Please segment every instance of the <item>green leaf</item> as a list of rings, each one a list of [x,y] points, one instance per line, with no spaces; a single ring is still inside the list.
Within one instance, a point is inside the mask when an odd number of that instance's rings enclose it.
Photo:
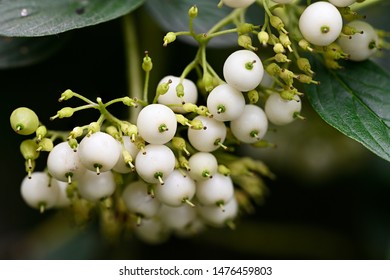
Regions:
[[[117,18],[132,11],[142,4],[145,0],[16,0],[4,0],[0,2],[0,35],[12,37],[27,37],[53,35],[74,29],[94,25]]]
[[[166,32],[170,31],[174,32],[181,31],[189,31],[189,22],[188,11],[190,7],[196,4],[198,11],[198,15],[194,22],[194,30],[198,33],[205,33],[215,24],[234,10],[226,6],[220,8],[216,7],[219,1],[205,0],[149,0],[144,4],[152,16]],[[211,47],[222,47],[237,46],[237,34],[228,34],[211,39],[209,45]],[[248,11],[246,21],[256,25],[260,25],[264,18],[264,11],[257,5],[252,5]],[[181,37],[178,39],[183,39],[186,43],[195,44],[197,43],[190,37]]]
[[[362,144],[367,148],[385,160],[390,161],[390,75],[381,68],[371,61],[366,61],[357,63],[351,62],[345,63],[344,69],[335,71],[329,70],[318,60],[313,60],[313,68],[317,72],[316,79],[320,81],[322,85],[316,86],[315,85],[307,87],[307,96],[313,107],[322,118],[328,123],[346,135]]]
[[[68,40],[68,36],[47,36],[43,37],[34,38],[14,37],[0,37],[0,69],[12,68],[25,66],[33,64],[41,61],[49,57],[53,54],[57,52],[64,44],[64,42]]]

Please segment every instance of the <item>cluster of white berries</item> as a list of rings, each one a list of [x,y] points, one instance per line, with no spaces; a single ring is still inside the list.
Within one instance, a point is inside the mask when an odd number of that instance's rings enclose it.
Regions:
[[[143,103],[129,97],[116,100],[130,106],[143,105],[134,124],[116,119],[107,113],[105,104],[98,98],[97,104],[71,91],[64,91],[60,101],[76,96],[90,104],[85,107],[99,109],[101,113],[100,123],[96,122],[89,126],[75,128],[59,143],[53,144],[45,127],[39,123],[37,116],[28,108],[17,108],[11,116],[11,125],[18,134],[28,135],[36,132],[36,139],[24,141],[21,146],[28,174],[21,184],[21,195],[28,205],[41,210],[72,206],[80,200],[93,204],[105,202],[106,210],[115,209],[117,216],[131,217],[134,232],[145,241],[155,243],[165,240],[171,233],[186,236],[199,232],[207,226],[233,226],[240,207],[245,207],[247,201],[259,193],[259,178],[246,176],[254,170],[263,176],[267,169],[250,161],[240,163],[236,157],[228,168],[222,154],[229,151],[229,143],[255,144],[262,141],[267,132],[269,123],[277,126],[289,124],[300,116],[301,106],[300,94],[293,86],[293,78],[311,84],[313,73],[308,60],[297,55],[297,66],[302,72],[299,76],[275,63],[264,63],[250,46],[246,49],[235,51],[226,58],[222,70],[224,79],[212,82],[202,101],[195,83],[185,77],[167,76],[160,80],[153,104]],[[358,20],[350,21],[345,27],[339,8],[346,7],[357,1],[351,0],[331,0],[316,2],[307,6],[300,15],[298,23],[299,31],[305,40],[319,48],[332,46],[329,52],[339,51],[338,55],[345,53],[349,59],[358,61],[366,59],[374,53],[379,45],[378,34],[368,23]],[[273,41],[276,62],[288,64],[291,60],[284,54],[286,49],[293,53],[292,44],[281,20],[277,16],[267,15],[271,25],[279,31],[279,37],[269,35],[264,29],[257,33],[261,44]],[[49,151],[46,172],[33,171],[36,159],[41,151]],[[256,0],[221,0],[222,4],[234,8],[245,8],[253,4]],[[73,116],[74,109],[66,106],[55,116],[60,118]],[[102,126],[104,118],[111,118],[111,124],[103,133]],[[174,40],[175,36],[171,31],[164,41],[164,45]],[[273,0],[279,4],[291,4],[293,0]],[[249,195],[243,196],[237,185],[242,186]],[[151,69],[150,57],[144,70]],[[206,75],[207,68],[203,61],[202,66]],[[341,47],[340,51],[335,47],[335,42]],[[259,103],[259,90],[263,94]],[[254,31],[253,26],[246,30]],[[77,138],[82,138],[79,144]]]

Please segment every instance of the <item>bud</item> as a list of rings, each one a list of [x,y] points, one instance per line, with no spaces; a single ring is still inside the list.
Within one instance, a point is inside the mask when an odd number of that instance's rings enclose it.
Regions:
[[[57,118],[62,118],[71,117],[73,115],[74,111],[74,109],[70,107],[65,107],[60,110],[56,112],[58,113],[56,115],[51,117],[50,119],[53,120]]]
[[[59,97],[59,102],[66,100],[67,100],[73,97],[75,93],[72,90],[68,89],[66,90],[62,93],[60,99]]]
[[[311,70],[311,66],[309,60],[306,58],[301,57],[297,59],[297,65],[300,70],[310,75],[312,75],[315,73]]]
[[[278,54],[279,53],[285,53],[285,49],[281,43],[276,43],[273,48],[273,51]]]
[[[42,125],[40,126],[36,129],[36,132],[37,142],[39,142],[46,136],[47,132],[47,130],[45,126]]]
[[[163,40],[164,44],[163,42],[163,46],[167,46],[170,43],[174,42],[176,39],[176,34],[173,32],[169,32],[164,36]]]
[[[252,25],[254,24],[247,23],[244,23],[240,24],[237,28],[237,32],[240,34],[244,34],[251,33],[254,29],[255,31],[256,26]]]
[[[197,17],[198,13],[198,9],[196,5],[194,5],[189,9],[188,14],[188,16],[193,19],[193,18]]]
[[[259,95],[258,91],[254,90],[250,90],[252,91],[247,92],[247,94],[249,101],[251,104],[255,104],[257,103],[259,99]]]
[[[273,27],[279,31],[284,32],[282,33],[288,34],[287,30],[284,28],[284,24],[283,22],[279,17],[272,15],[270,18],[270,22]]]
[[[148,54],[148,51],[145,51],[145,55],[143,59],[142,68],[145,72],[150,72],[152,70],[153,64],[151,59]]]
[[[91,122],[88,126],[88,134],[87,136],[91,135],[93,133],[100,131],[100,124],[97,122]]]
[[[238,45],[246,49],[252,50],[255,51],[258,49],[252,45],[252,40],[250,36],[246,35],[240,35],[238,38]]]
[[[50,152],[53,148],[54,145],[53,144],[52,140],[48,138],[44,138],[39,142],[37,150],[38,152],[43,151]]]
[[[179,98],[184,96],[184,87],[182,83],[179,83],[176,87],[176,93]]]
[[[268,42],[270,37],[269,38],[269,34],[265,31],[260,31],[257,36],[258,36],[258,39],[260,43],[264,46],[266,46]]]
[[[72,138],[76,138],[82,136],[84,129],[78,126],[74,128],[73,129],[69,134],[69,135],[68,139]]]

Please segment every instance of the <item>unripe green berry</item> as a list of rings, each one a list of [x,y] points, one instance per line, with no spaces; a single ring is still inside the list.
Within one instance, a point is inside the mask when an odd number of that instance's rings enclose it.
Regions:
[[[16,133],[23,135],[29,135],[35,132],[39,125],[39,120],[35,112],[28,108],[24,107],[19,107],[12,112],[10,118],[10,122],[11,126]]]
[[[28,140],[24,140],[20,145],[20,151],[25,160],[34,160],[38,158],[39,156],[39,151],[37,151],[38,147],[38,145],[35,141],[31,139],[26,139]]]

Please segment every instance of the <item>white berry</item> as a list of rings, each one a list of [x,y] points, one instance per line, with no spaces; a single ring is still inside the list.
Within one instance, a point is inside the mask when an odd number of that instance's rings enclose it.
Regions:
[[[199,151],[210,152],[218,149],[225,140],[227,131],[224,123],[214,119],[215,118],[210,118],[202,116],[198,116],[193,119],[201,121],[205,129],[191,129],[193,128],[188,129],[188,138],[190,143],[193,147]]]
[[[336,7],[328,2],[323,1],[319,1],[312,4],[307,7],[303,12],[300,17],[299,22],[299,28],[301,33],[306,40],[311,43],[315,45],[322,46],[326,46],[330,44],[336,40],[339,36],[341,32],[343,25],[342,17],[340,13]]]
[[[47,159],[47,167],[50,175],[60,181],[71,182],[71,180],[75,180],[85,173],[86,169],[80,160],[78,152],[73,150],[69,145],[68,142],[63,142],[56,145],[50,152]]]
[[[207,98],[207,107],[210,113],[213,114],[214,119],[221,121],[230,121],[235,119],[239,117],[243,110],[245,105],[245,99],[242,93],[228,84],[221,84],[213,89],[209,94]]]
[[[59,188],[57,200],[55,206],[55,207],[59,208],[63,208],[69,206],[71,203],[71,201],[69,197],[68,196],[67,189],[69,186],[70,185],[66,182],[58,181],[58,188]]]
[[[153,217],[149,219],[147,219],[143,218],[141,224],[134,228],[134,231],[138,238],[147,243],[155,245],[156,244],[160,244],[165,241],[166,241],[169,236],[170,232],[163,223],[158,217]]]
[[[264,72],[263,64],[260,59],[253,51],[245,50],[238,50],[229,55],[224,64],[223,69],[223,74],[226,82],[231,86],[235,88],[240,91],[244,92],[252,90],[256,88],[260,83],[262,79]]]
[[[184,103],[191,103],[195,104],[197,102],[198,96],[197,88],[194,82],[188,79],[183,79],[182,84],[184,90],[184,94],[181,98],[177,94],[176,88],[180,83],[180,77],[170,75],[163,78],[158,84],[166,83],[170,80],[169,88],[166,93],[158,97],[158,103],[163,104],[170,107],[174,112],[183,114],[187,112],[180,106]]]
[[[56,205],[57,200],[59,191],[58,182],[49,177],[49,175],[45,172],[33,172],[30,179],[27,175],[24,179],[21,184],[21,195],[24,200],[30,207],[38,209],[42,211],[51,208]]]
[[[137,119],[137,123],[138,131],[141,137],[147,142],[151,144],[164,144],[170,141],[174,136],[176,132],[177,127],[177,123],[175,113],[168,107],[164,105],[160,104],[150,104],[142,109],[139,114]]]
[[[254,0],[223,0],[223,4],[232,8],[244,8],[248,7],[256,1]]]
[[[164,185],[158,184],[156,185],[155,192],[156,198],[161,202],[169,206],[176,207],[180,206],[186,203],[192,205],[191,200],[194,197],[196,188],[194,180],[187,175],[183,175],[179,170],[175,170],[164,180]]]
[[[144,181],[140,180],[138,181],[132,182],[126,186],[122,194],[122,197],[128,210],[143,218],[150,218],[156,215],[160,208],[161,204],[158,200],[154,198],[149,194],[148,185]]]
[[[379,39],[377,34],[374,28],[368,23],[363,21],[356,20],[349,23],[348,22],[348,26],[355,28],[358,33],[355,34],[350,37],[344,36],[339,38],[338,42],[340,46],[345,53],[349,55],[349,59],[353,61],[362,61],[367,59],[373,55],[378,49]]]
[[[228,202],[224,205],[223,210],[219,207],[214,205],[208,206],[201,206],[198,208],[198,212],[204,221],[213,226],[224,226],[228,223],[235,219],[238,213],[238,205],[237,200],[234,198]]]
[[[144,180],[149,183],[161,183],[173,172],[175,165],[175,156],[171,149],[164,145],[158,145],[150,144],[145,146],[144,152],[139,152],[136,157],[135,163],[135,167],[138,174]]]
[[[230,176],[225,176],[217,172],[213,177],[208,180],[201,181],[197,182],[196,196],[200,203],[207,206],[210,205],[215,205],[223,207],[225,204],[233,198],[234,188],[232,180]]]
[[[267,117],[270,122],[276,125],[285,125],[295,120],[297,114],[299,114],[301,110],[301,103],[300,99],[297,95],[295,100],[286,100],[282,98],[279,94],[273,92],[268,98],[265,103],[265,113]]]
[[[105,198],[110,196],[114,193],[116,186],[113,174],[111,171],[101,172],[103,173],[97,174],[96,172],[87,170],[83,176],[78,180],[78,189],[80,196],[89,201],[97,201]]]
[[[327,0],[331,3],[337,7],[345,7],[349,6],[357,1],[355,0]]]
[[[210,178],[217,172],[218,168],[218,163],[216,157],[212,154],[208,152],[198,152],[194,154],[189,158],[188,163],[190,169],[189,173],[191,177],[192,178],[197,181],[201,181],[206,180]]]
[[[196,217],[196,210],[188,205],[184,205],[177,207],[173,207],[165,205],[162,205],[159,214],[163,223],[169,228],[176,230],[179,230],[189,226]]]
[[[234,120],[230,123],[230,127],[233,135],[239,140],[245,143],[254,143],[262,139],[266,133],[268,128],[268,122],[265,112],[258,106],[250,104],[246,105],[242,114],[238,119]]]
[[[78,153],[80,160],[86,168],[97,173],[108,171],[114,167],[118,160],[121,154],[121,150],[115,138],[108,134],[103,132],[96,132],[91,135],[84,137],[81,141],[78,148]]]

